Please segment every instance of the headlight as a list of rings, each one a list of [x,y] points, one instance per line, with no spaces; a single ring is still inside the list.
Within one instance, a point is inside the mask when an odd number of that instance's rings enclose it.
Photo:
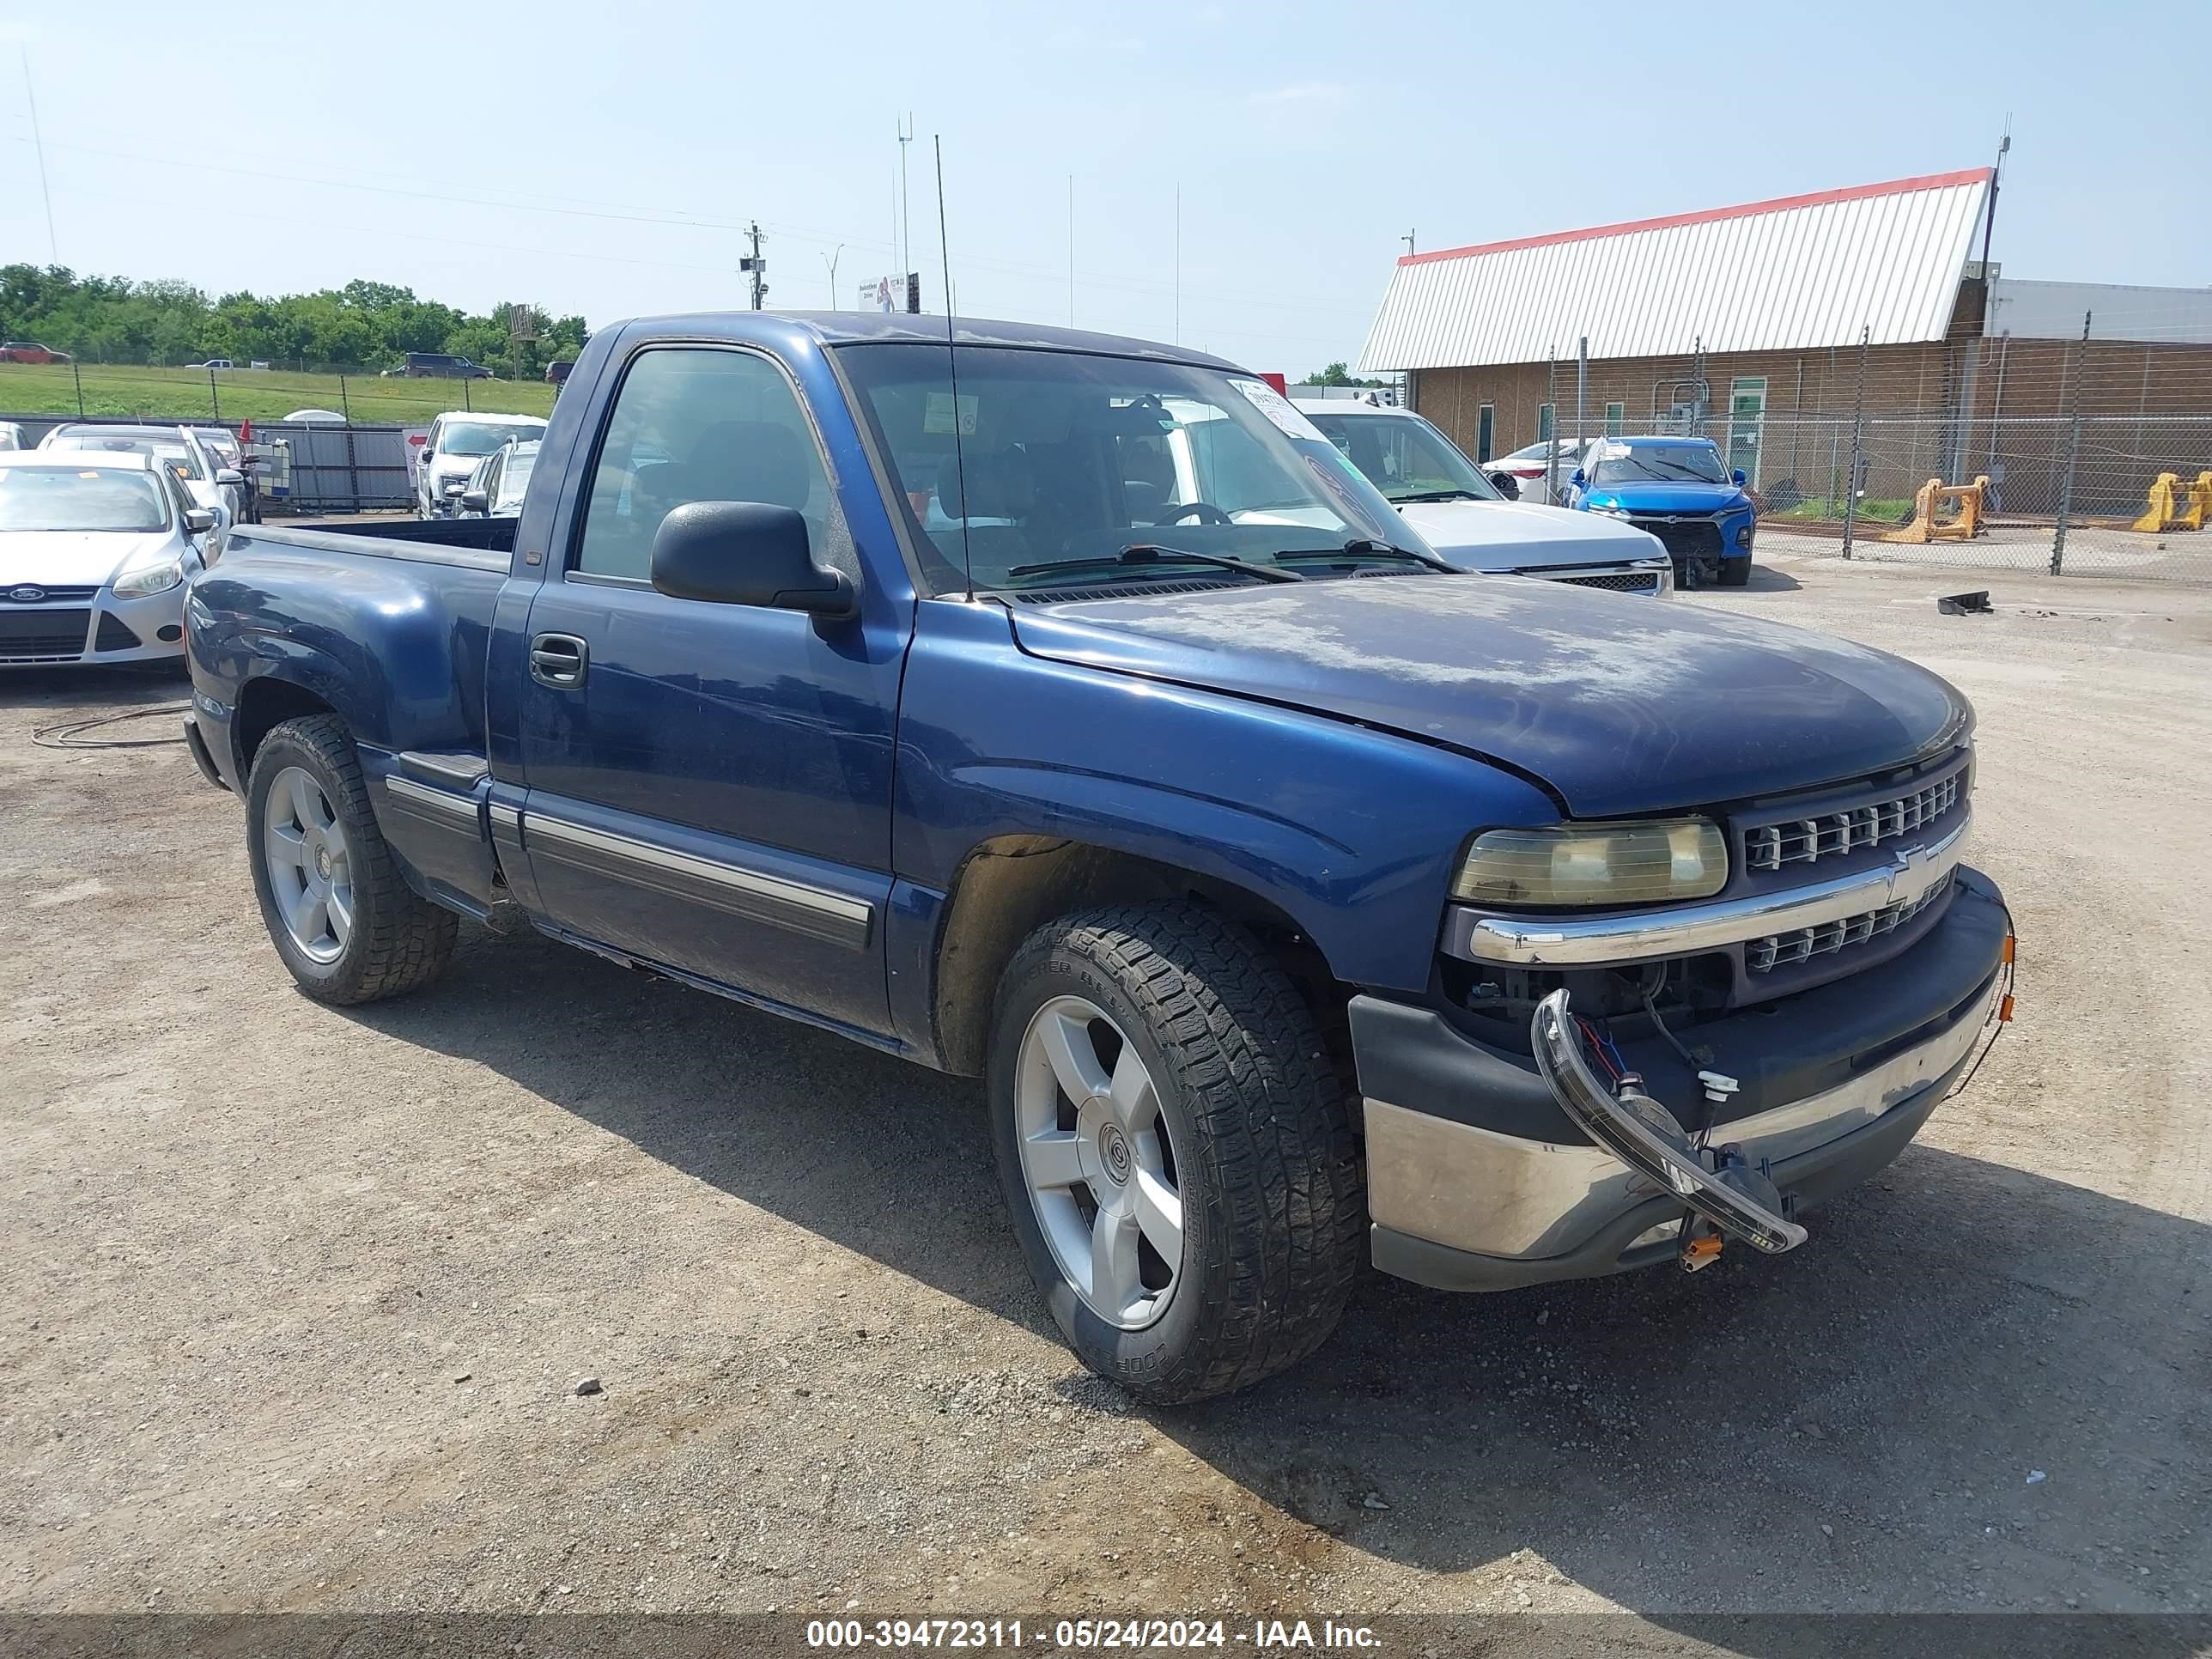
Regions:
[[[1747,523],[1737,529],[1735,537],[1735,542],[1738,547],[1749,549],[1753,544],[1753,525]]]
[[[112,584],[112,592],[119,599],[143,598],[166,591],[180,584],[185,579],[185,573],[182,562],[172,555],[118,574]]]
[[[1728,877],[1725,842],[1717,824],[1700,819],[1553,825],[1538,829],[1495,830],[1477,836],[1452,887],[1455,898],[1500,907],[1608,906],[1709,896],[1721,890]]]

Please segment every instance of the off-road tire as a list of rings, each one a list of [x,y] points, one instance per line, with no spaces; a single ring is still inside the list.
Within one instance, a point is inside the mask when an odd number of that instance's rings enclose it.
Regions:
[[[354,743],[336,715],[318,715],[286,721],[268,732],[256,751],[246,792],[247,838],[256,895],[271,942],[302,991],[317,1000],[337,1006],[358,1005],[406,994],[427,987],[443,974],[456,945],[459,921],[454,914],[422,898],[407,884],[375,819]],[[286,767],[299,766],[316,777],[343,831],[352,861],[356,920],[343,951],[331,963],[318,963],[299,950],[276,908],[264,854],[265,801],[271,782]]]
[[[1247,929],[1195,903],[1158,902],[1100,908],[1056,921],[1030,935],[1007,966],[998,990],[987,1081],[992,1139],[1015,1233],[1060,1330],[1084,1364],[1151,1404],[1185,1404],[1249,1388],[1310,1356],[1337,1327],[1362,1266],[1366,1222],[1361,1164],[1344,1093],[1308,1006],[1279,963]],[[1059,1269],[1035,1211],[1018,1147],[1015,1073],[1024,1036],[1035,1013],[1057,996],[1085,997],[1120,1025],[1150,1068],[1175,1152],[1182,1196],[1185,1261],[1169,1310],[1145,1329],[1121,1329],[1093,1312]]]

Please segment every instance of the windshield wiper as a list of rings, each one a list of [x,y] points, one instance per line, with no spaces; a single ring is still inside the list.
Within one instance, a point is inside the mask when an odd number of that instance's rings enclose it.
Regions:
[[[1015,567],[1006,573],[1012,578],[1040,575],[1069,568],[1123,567],[1161,563],[1188,563],[1208,566],[1247,574],[1272,582],[1303,581],[1306,579],[1294,572],[1228,556],[1190,551],[1144,542],[1125,545],[1113,557],[1043,562]]]
[[[1391,495],[1389,499],[1394,503],[1431,503],[1455,500],[1488,501],[1495,498],[1462,487]]]
[[[1367,538],[1354,538],[1333,549],[1285,550],[1276,556],[1279,559],[1314,558],[1342,559],[1348,556],[1358,558],[1395,558],[1419,564],[1433,570],[1462,574],[1461,568],[1433,555]]]

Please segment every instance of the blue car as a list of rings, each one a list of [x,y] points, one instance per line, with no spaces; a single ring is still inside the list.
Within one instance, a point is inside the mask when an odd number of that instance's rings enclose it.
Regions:
[[[1687,588],[1714,583],[1741,588],[1749,582],[1757,515],[1743,471],[1727,470],[1717,447],[1710,439],[1656,435],[1607,439],[1596,443],[1571,480],[1574,507],[1620,519],[1660,538],[1674,561],[1678,586]]]

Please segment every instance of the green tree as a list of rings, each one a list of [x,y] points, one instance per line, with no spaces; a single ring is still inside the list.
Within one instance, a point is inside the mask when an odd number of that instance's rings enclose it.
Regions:
[[[1380,387],[1388,384],[1384,380],[1357,378],[1351,374],[1346,362],[1340,360],[1330,363],[1322,369],[1310,374],[1298,384],[1305,386],[1338,387]]]

